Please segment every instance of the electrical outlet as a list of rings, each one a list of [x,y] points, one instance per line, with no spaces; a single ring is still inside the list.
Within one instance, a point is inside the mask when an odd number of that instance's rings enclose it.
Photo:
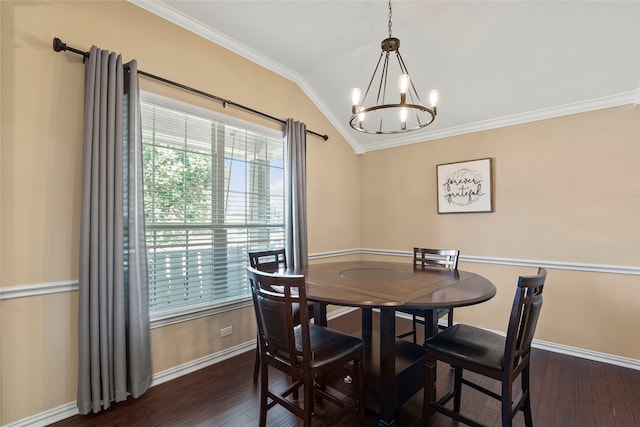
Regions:
[[[232,333],[232,326],[227,326],[229,327],[222,328],[220,331],[220,335],[221,337],[225,337],[231,335]]]

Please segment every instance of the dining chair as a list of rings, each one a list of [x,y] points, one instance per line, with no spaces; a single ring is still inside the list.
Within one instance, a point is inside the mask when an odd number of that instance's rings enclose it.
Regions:
[[[251,267],[255,268],[261,271],[271,272],[275,272],[282,268],[286,269],[287,267],[286,253],[285,249],[276,249],[272,250],[254,251],[248,253],[250,263]]]
[[[305,427],[311,426],[312,417],[319,414],[317,407],[327,401],[338,409],[324,412],[331,415],[331,419],[323,420],[327,426],[352,415],[355,424],[363,425],[364,416],[362,359],[363,355],[363,342],[358,338],[335,331],[326,327],[310,323],[306,296],[305,277],[301,275],[286,275],[265,272],[249,267],[247,269],[259,334],[261,359],[260,415],[259,426],[266,426],[267,410],[279,404],[302,419]],[[349,374],[344,380],[350,390],[338,392],[324,379],[325,375],[344,370]],[[281,380],[269,385],[269,366],[279,370],[292,378],[292,384],[286,386]],[[298,304],[300,322],[294,322],[293,304]],[[297,396],[302,386],[302,402]]]
[[[542,293],[547,274],[545,268],[539,268],[535,276],[519,277],[508,325],[506,336],[465,324],[458,324],[425,341],[426,369],[423,408],[423,426],[430,426],[434,412],[440,412],[456,420],[472,426],[482,425],[460,413],[462,384],[466,385],[501,401],[502,426],[511,426],[513,418],[521,409],[524,413],[525,423],[528,427],[532,426],[530,378],[530,349],[543,302]],[[437,360],[451,365],[454,369],[454,386],[452,391],[436,401],[435,375]],[[463,377],[464,369],[501,382],[501,395]],[[514,381],[521,376],[521,390],[514,400]],[[444,406],[453,397],[453,410]]]
[[[413,269],[434,269],[457,270],[460,250],[446,249],[432,249],[413,247]],[[425,310],[420,309],[402,308],[397,311],[412,315],[412,330],[397,335],[398,338],[403,338],[409,336],[413,336],[413,342],[417,344],[417,324],[425,325],[427,316]],[[453,307],[449,308],[436,309],[437,319],[447,315],[447,327],[453,326]],[[427,339],[427,331],[425,327],[425,339]],[[439,328],[443,329],[446,327],[438,325]]]
[[[283,247],[282,249],[255,251],[248,252],[249,262],[251,267],[264,272],[277,272],[278,270],[287,268],[286,251]],[[257,381],[260,368],[260,349],[257,347],[254,368],[254,381]],[[296,303],[293,305],[294,315],[294,321],[297,325],[300,323],[299,308]],[[309,315],[310,319],[314,317],[313,303],[308,304]],[[257,345],[259,348],[259,339]]]

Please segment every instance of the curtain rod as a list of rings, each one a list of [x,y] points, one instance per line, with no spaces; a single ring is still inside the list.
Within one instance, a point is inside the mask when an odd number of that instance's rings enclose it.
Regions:
[[[284,125],[286,121],[267,114],[251,108],[200,90],[184,85],[150,73],[138,69],[139,74],[147,77],[200,95],[221,102],[224,108],[225,108],[229,105],[280,123]],[[53,50],[57,52],[68,51],[83,56],[83,61],[89,57],[89,52],[76,49],[68,46],[58,38],[56,36],[53,40]],[[329,139],[328,135],[322,135],[310,130],[306,130],[307,133],[321,138],[325,141]]]

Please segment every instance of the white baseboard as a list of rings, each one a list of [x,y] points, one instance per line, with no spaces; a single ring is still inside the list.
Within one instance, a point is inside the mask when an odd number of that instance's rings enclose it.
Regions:
[[[78,413],[77,403],[74,401],[46,411],[8,424],[3,425],[3,427],[43,427],[70,417],[77,415]]]
[[[152,387],[188,374],[233,357],[256,348],[256,342],[253,340],[221,351],[186,363],[157,373],[153,375],[151,386]],[[4,427],[44,427],[67,418],[78,415],[77,403],[74,401],[68,403],[41,413],[2,426]]]
[[[618,366],[640,371],[640,360],[603,353],[593,351],[554,343],[536,339],[534,339],[532,345],[533,347],[548,351],[567,355],[571,356],[595,361]]]
[[[154,374],[152,380],[151,387],[155,386],[191,373],[248,351],[255,349],[256,344],[255,339],[247,342]],[[640,360],[623,357],[534,339],[533,346],[540,349],[627,368],[640,371]],[[4,427],[44,427],[53,423],[78,414],[76,402],[71,402],[18,421],[2,426]],[[326,314],[329,320],[358,309],[353,307],[342,307]],[[397,317],[411,318],[408,314],[397,313]]]
[[[151,387],[155,386],[191,373],[201,369],[249,351],[256,349],[256,341],[252,340],[230,348],[209,355],[186,363],[154,374],[152,380]]]

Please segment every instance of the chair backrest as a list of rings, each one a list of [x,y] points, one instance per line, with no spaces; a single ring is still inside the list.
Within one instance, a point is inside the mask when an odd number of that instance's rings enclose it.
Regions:
[[[310,360],[309,314],[305,286],[305,278],[301,275],[282,275],[261,271],[248,266],[247,271],[253,299],[255,313],[257,321],[261,352],[283,364],[297,366],[304,360]],[[293,310],[294,303],[298,305],[300,320],[300,337],[299,342],[302,348],[296,348],[295,329],[298,323],[294,321]]]
[[[256,251],[248,253],[250,264],[250,266],[260,271],[275,272],[282,268],[287,268],[286,254],[285,249],[276,249],[274,250]]]
[[[536,276],[519,277],[509,322],[505,347],[505,354],[503,363],[505,368],[511,367],[516,375],[519,367],[525,365],[529,358],[531,345],[539,317],[543,301],[542,294],[547,273],[546,269],[539,267]]]
[[[458,266],[459,250],[447,249],[431,249],[414,247],[413,252],[413,261],[414,269],[419,268],[440,268],[450,270],[457,270]]]

